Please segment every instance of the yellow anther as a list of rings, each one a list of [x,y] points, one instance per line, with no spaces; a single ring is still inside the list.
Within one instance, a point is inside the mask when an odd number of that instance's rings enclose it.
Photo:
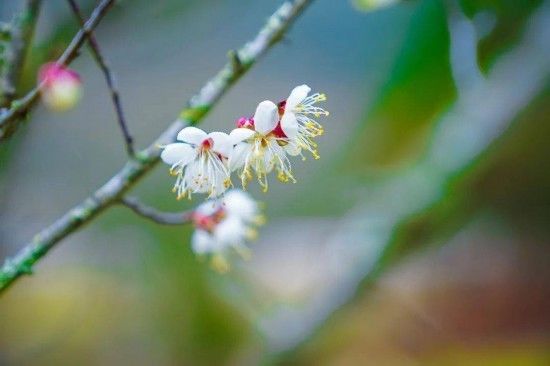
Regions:
[[[260,226],[265,224],[267,221],[266,217],[263,215],[258,215],[254,217],[253,222],[256,226]]]
[[[227,273],[230,269],[230,265],[226,258],[222,255],[220,254],[216,254],[212,256],[211,263],[212,268],[218,272],[222,274]]]
[[[247,229],[245,235],[246,237],[249,241],[253,241],[257,239],[258,237],[258,231],[252,228],[248,228],[250,229]]]
[[[237,246],[236,248],[235,246],[235,251],[241,256],[243,260],[247,261],[251,259],[252,257],[252,253],[250,249],[244,246]]]

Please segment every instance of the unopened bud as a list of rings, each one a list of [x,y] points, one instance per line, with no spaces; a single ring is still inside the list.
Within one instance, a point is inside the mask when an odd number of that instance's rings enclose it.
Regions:
[[[80,76],[74,71],[56,63],[47,63],[40,68],[39,73],[39,82],[41,85],[41,92],[44,103],[51,109],[55,111],[65,111],[75,106],[81,98],[82,92],[82,84]]]

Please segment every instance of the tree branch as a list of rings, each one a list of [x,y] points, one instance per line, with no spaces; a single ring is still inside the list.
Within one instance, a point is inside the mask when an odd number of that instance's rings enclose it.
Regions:
[[[68,0],[68,1],[73,12],[77,18],[88,39],[88,43],[93,57],[96,62],[103,73],[108,87],[110,91],[113,103],[117,117],[118,123],[123,135],[127,152],[130,157],[134,155],[133,139],[128,129],[124,114],[114,76],[100,50],[99,45],[92,31],[84,29],[85,22],[81,12],[75,0]]]
[[[125,197],[120,200],[121,204],[127,207],[140,216],[144,217],[162,225],[182,225],[190,222],[192,211],[174,212],[163,212],[142,203],[135,197]]]
[[[17,88],[29,46],[31,42],[38,16],[42,0],[25,0],[23,9],[13,20],[9,28],[9,33],[10,39],[6,54],[5,64],[0,81],[0,107],[7,107],[16,96]]]
[[[198,93],[190,99],[189,106],[182,111],[178,120],[173,123],[146,149],[137,153],[135,159],[130,159],[122,169],[110,179],[92,195],[70,210],[50,226],[43,230],[14,257],[8,260],[0,270],[0,292],[4,291],[17,279],[23,275],[29,273],[33,265],[37,262],[59,242],[64,238],[74,232],[93,219],[100,213],[115,203],[149,171],[158,163],[161,151],[161,146],[174,142],[178,133],[184,126],[197,124],[238,79],[249,70],[251,66],[279,40],[296,18],[312,0],[285,1],[280,8],[268,19],[267,23],[260,31],[253,40],[243,46],[237,53],[242,66],[237,72],[230,61],[210,80],[206,83]]]
[[[41,85],[39,84],[25,95],[23,98],[13,101],[10,109],[0,113],[0,142],[10,137],[20,124],[27,113],[34,105],[38,101],[39,93]],[[65,66],[69,64],[78,56],[78,52],[86,38],[86,32],[92,32],[103,17],[114,3],[115,0],[102,0],[100,4],[96,7],[82,29],[77,33],[63,53],[55,63]]]

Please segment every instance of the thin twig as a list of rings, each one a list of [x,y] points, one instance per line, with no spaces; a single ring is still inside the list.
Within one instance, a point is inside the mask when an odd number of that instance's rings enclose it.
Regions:
[[[190,222],[192,213],[192,211],[174,212],[163,212],[142,203],[135,197],[125,197],[120,200],[121,204],[129,208],[138,215],[146,218],[163,225],[182,225]]]
[[[0,114],[0,142],[10,137],[20,124],[27,113],[38,100],[40,88],[42,86],[38,85],[26,94],[23,98],[13,101],[10,109]],[[102,0],[94,10],[86,23],[77,33],[63,53],[56,62],[59,65],[69,65],[78,55],[78,53],[86,38],[86,32],[90,32],[94,30],[109,9],[114,3],[115,0]]]
[[[5,60],[5,64],[2,73],[0,81],[0,107],[7,107],[16,96],[17,88],[27,53],[29,47],[33,36],[36,23],[38,18],[41,0],[25,0],[22,11],[14,18],[9,27],[9,34],[10,40],[8,44]]]
[[[115,79],[113,74],[100,50],[99,45],[92,31],[84,29],[85,22],[82,14],[75,0],[68,0],[68,1],[73,12],[77,18],[88,39],[88,43],[93,57],[96,62],[103,73],[108,87],[110,91],[111,96],[117,117],[118,123],[123,135],[128,155],[133,156],[134,154],[133,139],[128,129]]]
[[[32,267],[60,241],[83,226],[116,202],[159,162],[161,146],[174,142],[178,133],[185,126],[197,124],[238,79],[247,72],[256,61],[263,55],[279,40],[296,18],[312,0],[296,0],[285,2],[270,18],[253,40],[243,46],[238,52],[242,67],[237,73],[234,69],[232,63],[228,62],[214,77],[207,82],[197,94],[190,99],[189,106],[180,113],[179,119],[173,123],[146,149],[137,153],[135,159],[130,159],[120,171],[112,177],[92,195],[70,210],[50,226],[44,229],[35,236],[33,240],[24,247],[12,258],[7,260],[0,270],[0,292],[4,291],[17,279],[31,271]]]

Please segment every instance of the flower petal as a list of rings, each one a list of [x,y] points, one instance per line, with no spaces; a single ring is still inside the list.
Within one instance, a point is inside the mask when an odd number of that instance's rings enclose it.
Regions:
[[[229,158],[229,167],[230,171],[234,171],[240,168],[245,164],[246,158],[251,152],[252,147],[247,143],[238,143],[234,148]]]
[[[186,165],[193,160],[194,160],[197,155],[197,150],[187,144],[179,143],[174,143],[166,146],[161,154],[161,159],[166,163],[170,165],[178,164],[182,166]]]
[[[228,215],[238,217],[242,219],[246,222],[250,222],[254,220],[259,214],[259,209],[258,204],[250,195],[243,191],[239,189],[232,189],[227,192],[223,197],[222,202],[222,207],[224,207]]]
[[[284,146],[283,147],[286,153],[292,156],[296,156],[300,154],[301,150],[301,149],[298,144],[297,145],[294,141],[290,141],[289,143]]]
[[[197,193],[207,193],[210,189],[210,181],[203,171],[203,166],[200,160],[194,160],[187,166],[185,171],[184,178],[186,184],[190,191]]]
[[[237,246],[241,244],[244,244],[246,235],[247,227],[243,221],[239,217],[235,216],[229,216],[219,223],[214,230],[214,236],[223,248],[230,246]]]
[[[285,110],[285,112],[281,120],[281,128],[285,134],[289,139],[292,139],[296,137],[298,133],[298,122],[296,117],[294,113],[289,110]]]
[[[195,230],[191,239],[192,245],[192,250],[197,254],[203,254],[215,252],[217,248],[217,243],[215,239],[211,234],[204,230]]]
[[[226,172],[220,170],[213,173],[211,190],[212,189],[209,193],[211,194],[211,197],[217,197],[219,196],[226,191],[228,187],[227,188],[226,181],[227,181],[229,176],[228,176]]]
[[[262,158],[261,164],[260,166],[262,170],[264,170],[263,173],[270,173],[273,169],[275,166],[275,156],[271,149],[270,150],[266,150]],[[255,170],[259,173],[263,171]],[[258,167],[258,165],[255,166]]]
[[[232,145],[229,138],[228,134],[221,132],[210,132],[207,136],[213,140],[212,150],[221,155],[227,158],[230,154],[232,149]]]
[[[235,145],[248,139],[254,135],[255,131],[252,130],[247,128],[237,128],[233,130],[232,130],[229,135],[232,145]]]
[[[207,137],[206,132],[196,127],[186,127],[179,132],[177,136],[177,140],[190,144],[196,145],[200,145]]]
[[[260,133],[265,135],[272,131],[276,126],[278,122],[278,107],[272,102],[267,100],[262,102],[258,105],[254,115],[255,130]]]
[[[292,110],[306,98],[311,89],[310,87],[304,84],[294,88],[291,92],[290,96],[287,98],[285,108],[287,110]]]
[[[221,202],[217,200],[207,200],[199,205],[194,209],[194,213],[196,213],[205,216],[210,216],[217,212],[222,206]]]

